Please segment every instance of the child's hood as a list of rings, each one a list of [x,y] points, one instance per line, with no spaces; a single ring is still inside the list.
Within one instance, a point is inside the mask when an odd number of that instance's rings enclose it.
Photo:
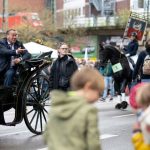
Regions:
[[[66,119],[70,117],[75,114],[75,112],[79,109],[84,105],[86,104],[84,103],[88,104],[87,103],[84,99],[85,98],[78,97],[75,92],[67,92],[57,91],[53,91],[51,94],[52,104],[51,111],[52,115],[54,115],[60,118],[62,118]]]
[[[148,125],[150,125],[150,107],[149,105],[147,109],[146,107],[146,109],[142,114],[139,119],[140,119],[141,122],[145,121],[144,122]]]

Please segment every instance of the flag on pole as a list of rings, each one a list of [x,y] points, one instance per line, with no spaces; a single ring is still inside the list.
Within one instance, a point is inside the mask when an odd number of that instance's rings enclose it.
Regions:
[[[147,26],[147,21],[143,16],[139,16],[139,14],[133,13],[131,13],[129,18],[128,21],[127,25],[125,29],[124,35],[124,39],[126,37],[130,38],[132,33],[135,32],[137,34],[137,38],[139,41],[143,40],[143,36],[146,28]]]
[[[84,60],[86,61],[87,64],[88,58],[88,48],[85,48]]]

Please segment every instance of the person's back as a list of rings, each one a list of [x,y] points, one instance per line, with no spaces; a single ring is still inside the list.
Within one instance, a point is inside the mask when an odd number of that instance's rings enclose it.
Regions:
[[[109,76],[107,77],[112,76],[113,76],[113,72],[111,63],[109,62],[108,62],[105,67],[104,70],[103,76],[104,75],[105,76]]]
[[[96,123],[97,117],[97,112],[96,108],[95,108],[86,102],[86,100],[83,100],[84,98],[77,96],[75,92],[72,92],[66,93],[58,91],[54,91],[52,95],[51,94],[53,101],[50,116],[50,123],[47,127],[49,133],[48,133],[47,137],[50,142],[48,142],[48,146],[50,150],[91,150],[96,149],[94,150],[99,150],[99,137],[97,129],[95,128],[97,121]],[[87,130],[89,126],[93,126],[93,127],[90,131],[95,133],[94,138],[89,134]],[[93,144],[89,144],[89,142],[91,143]]]
[[[66,92],[57,91],[53,91],[51,95],[52,99],[52,105],[50,111],[49,117],[49,121],[47,125],[45,135],[45,139],[48,145],[49,150],[100,150],[100,146],[98,126],[98,119],[97,110],[94,106],[89,103],[91,103],[95,102],[99,97],[104,88],[104,83],[103,78],[99,73],[97,70],[90,68],[85,67],[87,68],[83,68],[79,71],[76,71],[71,80],[71,86],[74,91],[65,93]],[[84,78],[81,82],[79,79],[84,76]],[[95,72],[94,73],[96,72],[96,74],[91,73],[90,69],[91,70]],[[92,75],[95,75],[95,78],[93,80]],[[85,72],[87,73],[85,76]],[[92,81],[92,86],[91,84]]]
[[[107,97],[108,91],[109,89],[110,91],[110,100],[112,100],[114,95],[114,91],[113,78],[113,73],[112,66],[110,62],[108,62],[104,68],[103,72],[105,87],[104,92],[102,98],[99,100],[105,101]]]
[[[145,45],[145,49],[146,48],[143,52],[142,50],[139,55],[134,69],[133,75],[132,79],[133,78],[134,81],[138,75],[139,73],[141,77],[141,81],[144,82],[150,82],[150,74],[144,73],[144,69],[143,71],[144,67],[144,64],[148,62],[145,62],[145,61],[148,56],[148,60],[150,56],[150,39],[148,39]],[[150,68],[146,68],[149,69],[150,69]]]

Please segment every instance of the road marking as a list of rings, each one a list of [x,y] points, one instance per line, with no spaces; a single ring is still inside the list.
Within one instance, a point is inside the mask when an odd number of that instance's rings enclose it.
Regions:
[[[36,149],[39,150],[48,150],[48,148],[43,148],[41,149]]]
[[[10,133],[6,134],[0,134],[0,137],[8,136],[18,134],[22,133],[26,133],[29,132],[28,129],[27,131],[23,131]]]
[[[134,116],[136,114],[126,114],[128,115],[123,115],[111,117],[114,118],[119,118],[123,117]]]
[[[100,138],[101,140],[109,138],[116,137],[120,135],[107,134],[104,134],[100,136]]]

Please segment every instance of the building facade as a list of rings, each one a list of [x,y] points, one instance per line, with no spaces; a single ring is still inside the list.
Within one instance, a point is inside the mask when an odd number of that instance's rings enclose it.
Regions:
[[[49,10],[51,13],[53,17],[54,18],[48,19],[50,20],[54,22],[55,22],[56,18],[55,20],[56,1],[57,0],[25,0],[27,1],[21,0],[0,0],[0,32],[1,30],[1,26],[3,29],[5,25],[6,27],[5,31],[8,27],[6,26],[9,26],[8,19],[9,18],[7,18],[2,21],[2,18],[5,16],[15,16],[15,14],[19,12],[21,13],[25,13],[29,12],[34,13],[34,12],[38,13],[38,16],[40,16],[44,18],[44,13],[48,13],[49,12],[45,10]],[[32,17],[33,19],[35,18],[33,17]]]
[[[64,12],[63,8],[64,0],[56,0],[56,9],[55,13],[56,17],[55,21],[56,25],[58,28],[63,27],[63,22],[64,22],[63,18],[64,16]]]
[[[73,26],[78,27],[83,26],[87,27],[98,26],[104,26],[108,24],[108,21],[110,25],[115,25],[115,22],[114,17],[116,17],[120,12],[125,10],[129,11],[138,12],[142,12],[148,15],[150,10],[150,0],[56,0],[56,18],[57,26],[60,27],[64,27]]]
[[[109,18],[111,21],[111,17],[115,16],[118,11],[123,7],[129,9],[130,7],[130,0],[120,0],[122,1],[114,0],[56,0],[56,18],[57,26],[59,27],[78,26],[76,27],[85,26],[98,26],[101,22],[103,26],[105,24],[109,16]]]
[[[44,0],[31,0],[33,1],[29,0],[0,0],[0,13],[2,13],[3,9],[3,3],[4,1],[8,3],[8,9],[10,12],[11,14],[11,11],[25,11],[29,10],[33,12],[34,11],[40,11],[44,8],[45,8],[46,1]]]

